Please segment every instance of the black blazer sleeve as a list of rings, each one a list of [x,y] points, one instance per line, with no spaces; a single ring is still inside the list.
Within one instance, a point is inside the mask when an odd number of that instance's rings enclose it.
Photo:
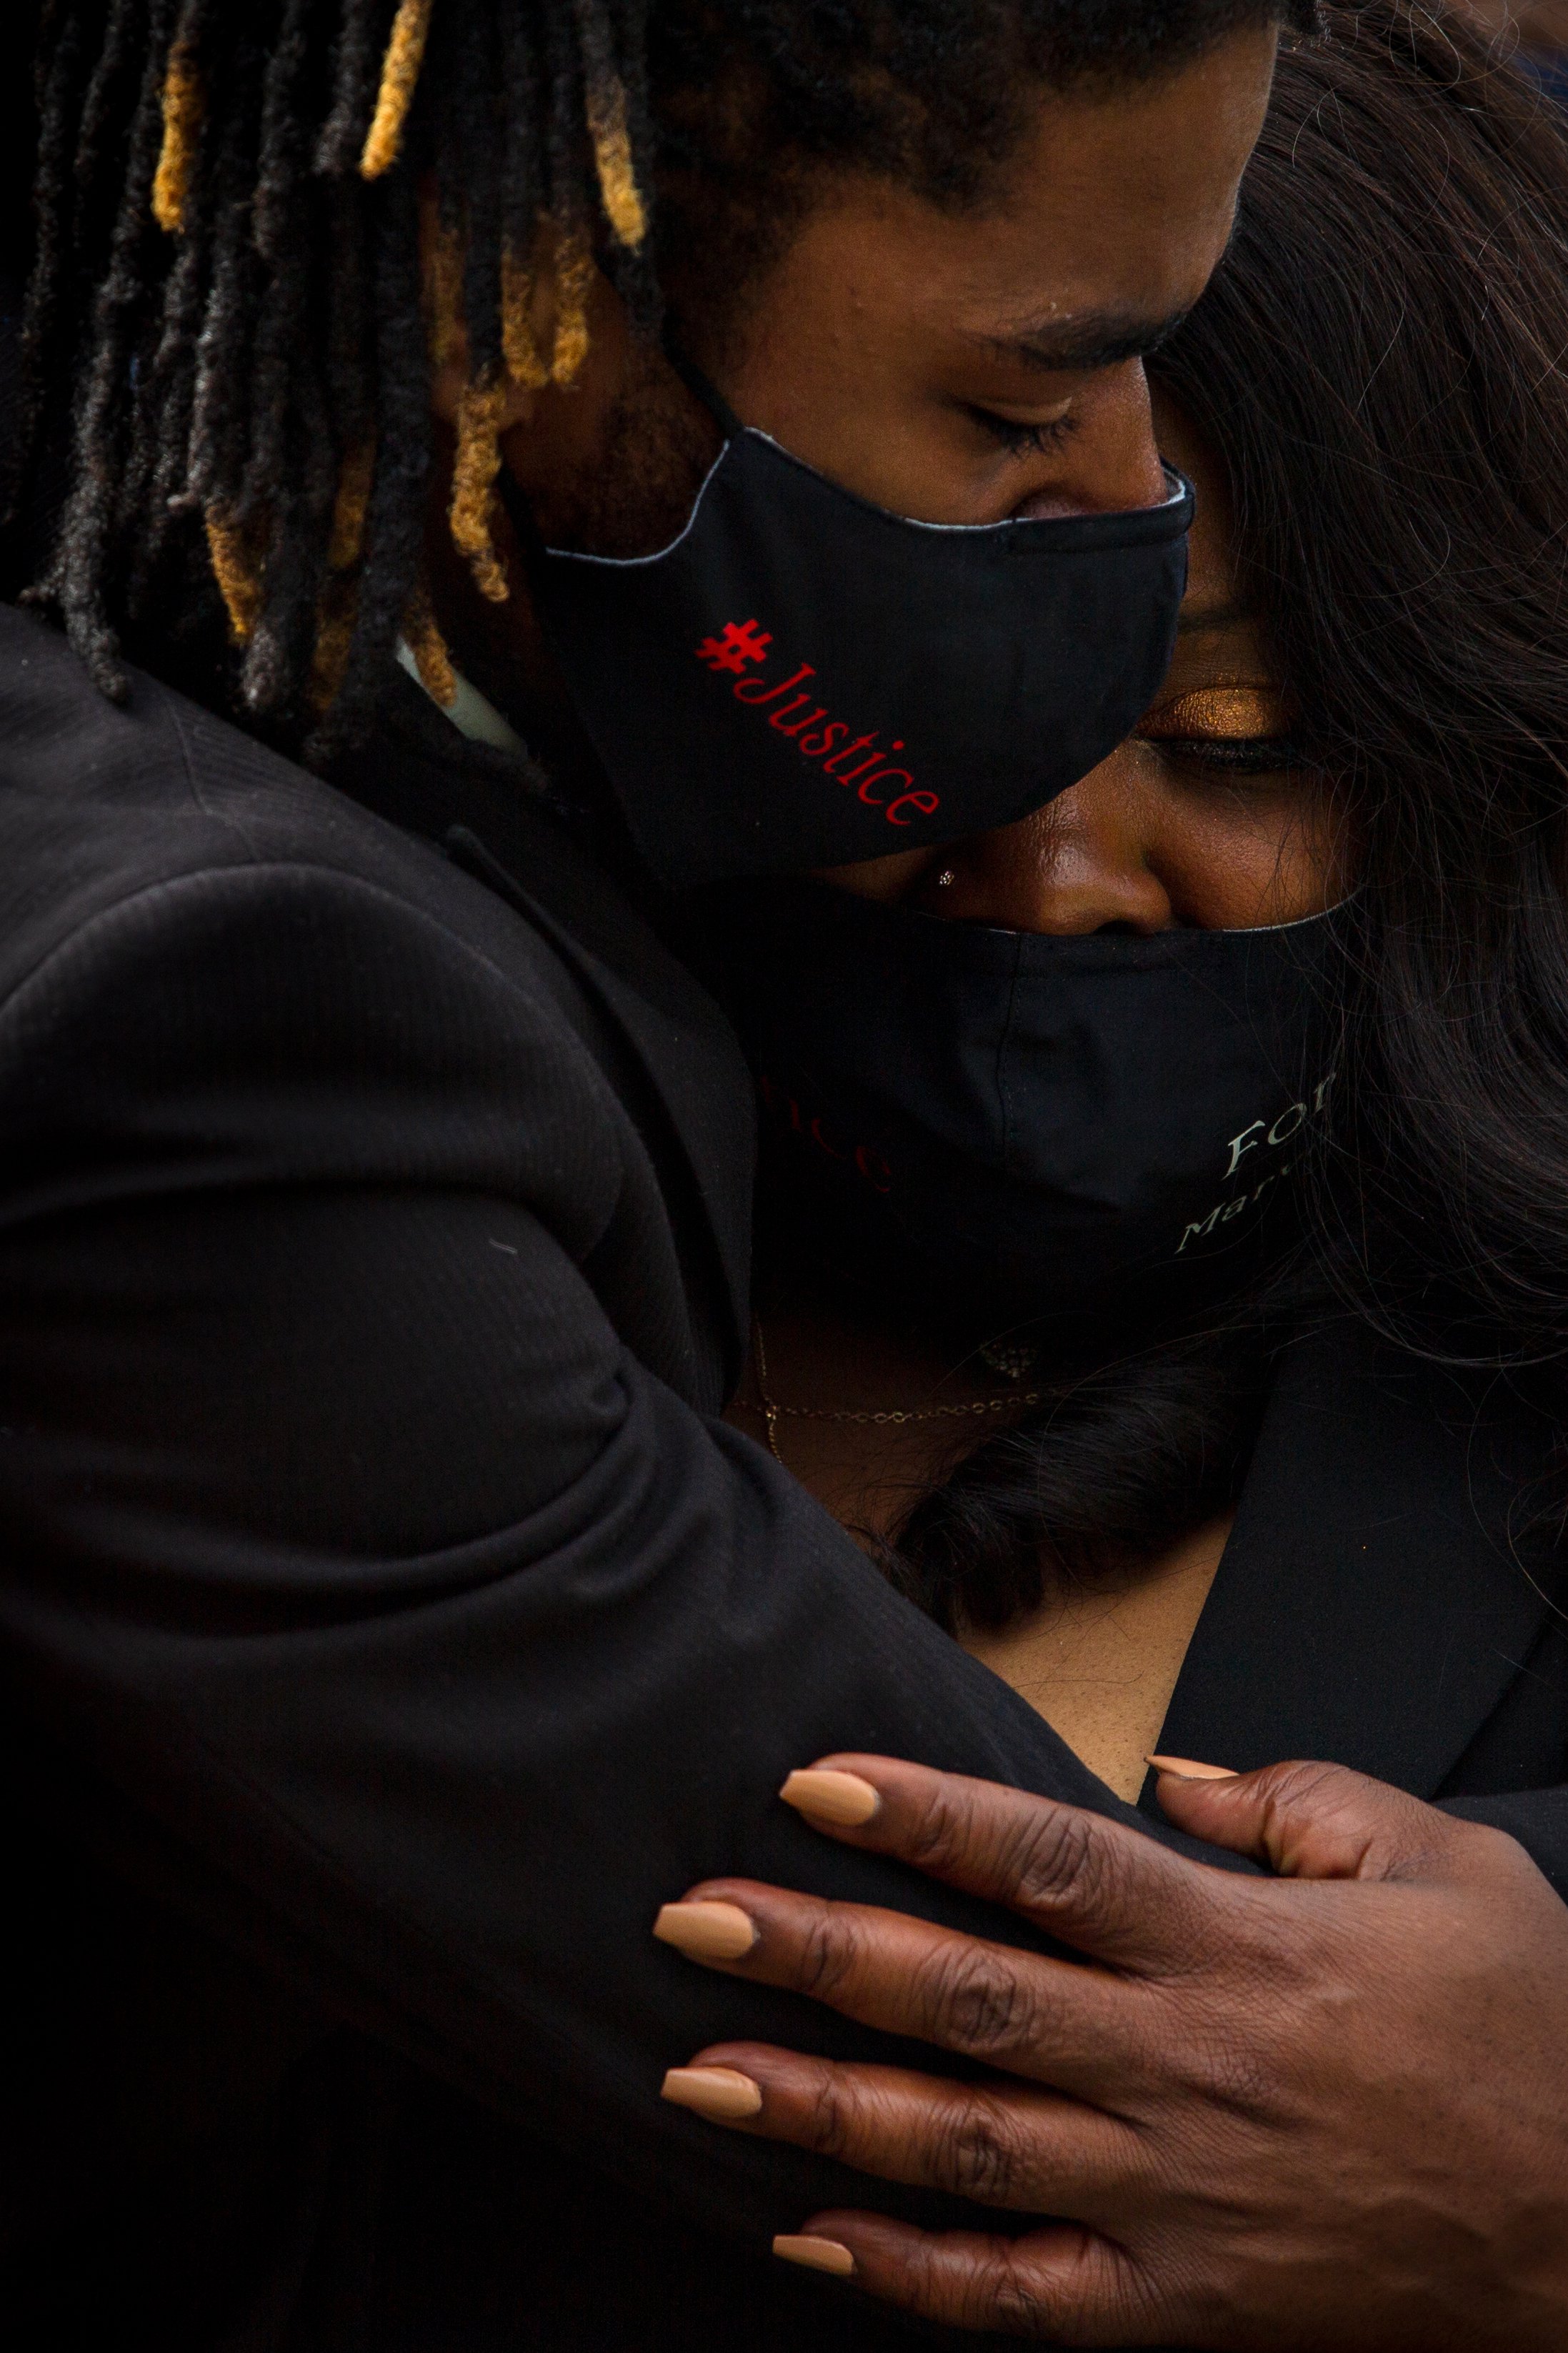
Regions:
[[[849,1541],[758,1448],[687,1407],[627,1350],[595,1286],[644,1252],[657,1293],[668,1237],[641,1207],[637,1140],[592,1056],[475,942],[397,891],[342,870],[237,852],[94,906],[14,982],[0,1007],[0,1518],[7,1531],[0,1588],[6,1652],[35,1721],[127,1820],[180,1905],[452,2083],[727,2227],[759,2231],[844,2189],[833,2168],[705,2128],[658,2102],[661,2070],[730,2032],[854,2049],[858,2037],[825,2014],[702,1973],[649,1939],[654,1908],[704,1873],[736,1870],[978,1922],[971,1907],[808,1833],[773,1795],[789,1767],[838,1745],[902,1753],[1131,1814],[1089,1778],[1033,1712],[893,1596]]]

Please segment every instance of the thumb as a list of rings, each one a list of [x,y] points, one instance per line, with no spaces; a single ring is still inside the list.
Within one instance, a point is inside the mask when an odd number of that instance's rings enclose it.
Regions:
[[[1405,1879],[1426,1876],[1438,1858],[1450,1856],[1459,1826],[1436,1810],[1389,1785],[1331,1764],[1296,1760],[1224,1778],[1184,1778],[1175,1765],[1158,1760],[1158,1793],[1163,1809],[1180,1828],[1217,1846],[1249,1855],[1282,1875],[1307,1878]]]

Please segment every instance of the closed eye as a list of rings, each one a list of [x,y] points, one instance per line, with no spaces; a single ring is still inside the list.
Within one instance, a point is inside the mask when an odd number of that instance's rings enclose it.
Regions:
[[[984,432],[1010,454],[1019,456],[1048,450],[1059,446],[1078,428],[1078,418],[1071,414],[1042,422],[1022,423],[977,406],[966,404],[967,412]]]
[[[1248,738],[1195,737],[1160,737],[1152,741],[1152,748],[1173,765],[1201,766],[1212,773],[1238,776],[1279,774],[1301,768],[1308,764],[1302,744],[1289,734]]]
[[[1146,714],[1136,733],[1172,765],[1203,768],[1207,774],[1242,776],[1275,774],[1305,765],[1304,752],[1290,725],[1295,716],[1290,696],[1274,681],[1220,681],[1169,697]]]

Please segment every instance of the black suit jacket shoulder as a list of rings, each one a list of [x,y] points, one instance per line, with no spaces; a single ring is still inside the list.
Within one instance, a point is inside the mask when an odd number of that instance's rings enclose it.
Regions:
[[[1019,1926],[808,1833],[773,1794],[790,1767],[844,1746],[905,1753],[1131,1818],[1023,1703],[894,1597],[852,1544],[764,1454],[715,1419],[744,1348],[751,1091],[718,1012],[508,763],[468,749],[417,703],[335,791],[149,681],[111,710],[47,628],[0,608],[0,1620],[20,1968],[5,2298],[19,2345],[106,2334],[130,2303],[174,2349],[511,2348],[524,2309],[535,2346],[866,2344],[882,2332],[745,2253],[821,2204],[920,2201],[673,2112],[657,2097],[663,2067],[736,2033],[854,2052],[870,2041],[826,2014],[692,1968],[647,1936],[656,1905],[706,1874],[739,1870],[1019,1936]],[[1280,1395],[1166,1738],[1239,1765],[1299,1746],[1497,1807],[1548,1869],[1568,1873],[1568,1826],[1545,1793],[1562,1709],[1521,1731],[1537,1642],[1448,1481],[1441,1607],[1450,1620],[1437,1681],[1401,1685],[1405,1745],[1368,1734],[1388,1704],[1376,1663],[1435,1657],[1386,1633],[1421,1617],[1419,1509],[1358,1587],[1356,1546],[1390,1520],[1383,1468],[1452,1461],[1453,1419],[1416,1398],[1388,1421],[1383,1375],[1328,1343]],[[1295,1646],[1281,1682],[1269,1624],[1323,1585],[1325,1561],[1344,1578],[1337,1638]],[[1315,1555],[1310,1537],[1350,1448],[1359,1466]],[[612,2200],[617,2262],[595,2236]]]
[[[238,2115],[277,2120],[283,2077],[335,2030],[512,2120],[751,2243],[846,2187],[833,2168],[717,2135],[659,2102],[662,2068],[724,2032],[857,2045],[851,2029],[694,1969],[648,1937],[655,1907],[700,1876],[736,1869],[983,1922],[980,1911],[810,1835],[774,1798],[784,1771],[835,1746],[879,1747],[1112,1806],[1035,1714],[895,1598],[842,1533],[757,1449],[714,1419],[743,1345],[750,1090],[718,1013],[513,776],[393,744],[367,779],[403,823],[371,813],[142,678],[124,711],[102,703],[49,629],[0,611],[0,1633],[35,1854],[111,1876],[55,1907],[68,1942],[81,1908],[121,1918],[121,1887],[205,1941],[207,1993],[171,2018],[163,1968],[122,1959],[76,2005],[124,2010],[117,2052],[159,2038],[193,2102],[182,2165],[216,2179]],[[172,2163],[168,2103],[128,2094],[119,2142],[84,2120],[57,2204],[110,2212]],[[157,2230],[170,2251],[201,2234],[169,2208]],[[47,2166],[19,2185],[34,2221]],[[476,2129],[459,2099],[447,2138]]]
[[[6,613],[0,663],[23,641],[5,680],[0,944],[5,1121],[26,1183],[10,1194],[15,1216],[162,1190],[209,1197],[278,1184],[431,1185],[529,1204],[579,1265],[636,1257],[642,1281],[616,1291],[617,1314],[656,1301],[664,1321],[626,1335],[646,1362],[694,1404],[721,1402],[735,1351],[734,1324],[691,1328],[656,1171],[610,1020],[536,926],[448,860],[147,680],[125,713],[87,701],[66,651],[42,628]],[[704,1096],[731,1284],[742,1282],[750,1125],[739,1057],[693,984],[624,908],[621,937],[664,1021],[680,1003],[695,1087]],[[536,855],[566,868],[571,846],[536,818]]]

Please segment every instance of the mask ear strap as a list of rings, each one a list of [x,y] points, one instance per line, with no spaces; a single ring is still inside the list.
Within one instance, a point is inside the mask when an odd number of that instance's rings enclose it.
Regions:
[[[679,341],[666,313],[663,320],[660,339],[666,357],[687,387],[709,412],[728,441],[735,439],[746,429],[721,393],[687,354]],[[614,271],[603,251],[595,249],[595,261],[609,284],[619,293]]]
[[[687,387],[709,412],[728,441],[735,439],[746,429],[721,392],[687,355],[667,324],[662,341],[666,356]]]
[[[667,358],[685,385],[713,417],[727,443],[739,438],[746,428],[718,388],[684,352],[667,320],[660,338]],[[526,558],[533,565],[548,553],[525,497],[503,461],[495,485]],[[610,277],[602,256],[595,256],[601,269]]]
[[[667,355],[684,383],[715,419],[728,444],[746,429],[718,389],[667,334],[663,342]],[[503,461],[497,479],[496,488],[526,557],[534,564],[547,553],[527,500]]]

